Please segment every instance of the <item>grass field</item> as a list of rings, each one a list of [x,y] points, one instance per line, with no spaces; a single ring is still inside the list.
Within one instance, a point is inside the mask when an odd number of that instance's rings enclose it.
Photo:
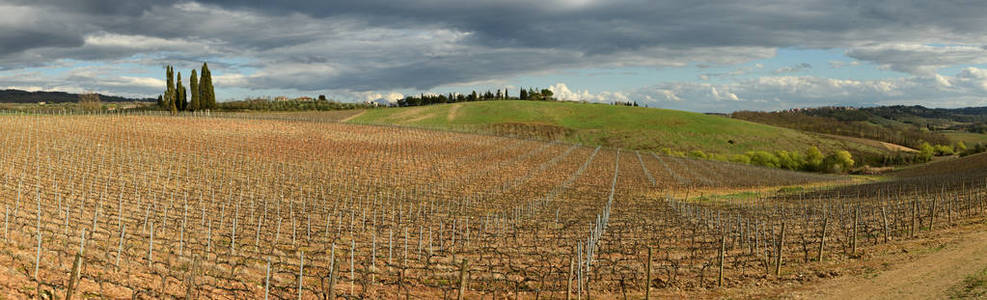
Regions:
[[[485,101],[440,105],[370,110],[348,121],[354,123],[387,124],[472,131],[563,140],[569,142],[650,151],[659,151],[664,148],[680,151],[700,150],[709,153],[736,154],[757,150],[778,151],[803,151],[813,144],[824,151],[843,149],[872,153],[882,153],[887,150],[883,147],[842,139],[836,139],[797,131],[718,116],[663,109],[563,102],[509,101]]]
[[[969,147],[979,143],[987,145],[987,134],[974,133],[970,132],[964,132],[950,131],[948,132],[943,132],[945,135],[955,142],[961,141],[965,143]]]

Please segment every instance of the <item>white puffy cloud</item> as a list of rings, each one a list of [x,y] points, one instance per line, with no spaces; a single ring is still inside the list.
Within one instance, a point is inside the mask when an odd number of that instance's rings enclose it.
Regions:
[[[766,76],[723,83],[689,82],[672,82],[660,83],[653,86],[625,91],[629,98],[652,106],[708,112],[730,112],[738,110],[778,110],[796,107],[807,107],[837,105],[842,106],[858,106],[904,104],[919,104],[938,107],[979,106],[987,105],[987,69],[968,67],[953,75],[915,76],[877,80],[860,80],[828,78],[815,76]]]
[[[548,87],[548,90],[552,91],[554,98],[565,101],[575,101],[598,102],[610,102],[619,101],[626,102],[630,100],[628,96],[622,92],[615,92],[605,91],[598,93],[591,93],[587,90],[579,90],[571,91],[565,83],[557,83]]]
[[[375,92],[369,91],[367,92],[360,92],[354,93],[357,98],[362,100],[362,102],[392,103],[395,103],[399,100],[405,98],[403,94],[396,92]]]

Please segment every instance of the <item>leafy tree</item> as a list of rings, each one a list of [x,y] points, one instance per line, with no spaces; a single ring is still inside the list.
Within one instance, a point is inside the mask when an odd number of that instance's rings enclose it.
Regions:
[[[931,160],[931,159],[935,153],[935,150],[929,143],[925,142],[919,146],[919,152],[918,156],[921,161],[927,161]]]
[[[966,144],[962,141],[959,141],[955,144],[954,149],[955,147],[955,152],[960,152],[960,153],[964,152],[968,149]]]
[[[730,157],[729,161],[737,163],[750,164],[751,164],[751,158],[749,155],[743,154],[735,154]]]
[[[553,97],[554,95],[552,91],[547,89],[543,89],[540,91],[541,97],[542,95],[542,100],[553,100]]]
[[[779,163],[779,167],[791,170],[797,170],[802,169],[805,164],[805,162],[798,152],[778,151],[777,150],[776,155],[778,158]]]
[[[529,95],[528,94],[527,89],[526,91],[523,87],[520,89],[520,93],[519,100],[528,100]]]
[[[817,171],[821,170],[824,158],[822,152],[815,146],[810,146],[806,151],[805,159],[805,163],[803,167],[805,171]]]
[[[779,161],[777,157],[773,154],[769,152],[765,151],[755,151],[751,152],[747,152],[750,157],[750,163],[753,165],[769,167],[773,167],[775,168],[779,167]]]
[[[849,152],[844,150],[840,150],[828,156],[824,160],[824,164],[828,171],[836,173],[849,171],[853,167],[855,162],[852,158],[852,156]]]
[[[954,150],[952,145],[935,145],[934,147],[936,156],[941,156],[952,155],[954,154]]]
[[[87,92],[79,95],[79,102],[81,107],[86,111],[90,112],[99,111],[102,106],[99,94],[91,92]]]
[[[188,110],[191,111],[197,111],[201,109],[199,86],[196,70],[192,69],[190,77],[190,98],[191,98]]]

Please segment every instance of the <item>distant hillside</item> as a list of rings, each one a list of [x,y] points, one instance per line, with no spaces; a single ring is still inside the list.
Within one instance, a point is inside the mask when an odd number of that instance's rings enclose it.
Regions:
[[[811,146],[818,146],[822,151],[849,150],[856,156],[864,155],[875,157],[892,153],[884,147],[864,144],[851,140],[830,138],[825,136],[719,116],[663,109],[568,102],[536,101],[482,101],[414,107],[389,108],[368,110],[346,121],[352,123],[384,124],[473,131],[485,133],[559,140],[590,145],[600,145],[650,151],[660,151],[665,148],[677,151],[701,150],[707,153],[739,154],[751,151],[804,151]]]
[[[760,112],[742,111],[731,114],[732,118],[812,132],[870,139],[916,148],[925,143],[950,145],[952,141],[947,136],[930,129],[931,124],[939,124],[934,127],[946,128],[948,124],[956,124],[952,119],[959,119],[962,115],[947,111],[932,110],[922,107],[911,107],[898,106],[892,107],[859,108],[829,107],[770,112]]]
[[[0,90],[0,103],[36,103],[40,102],[55,103],[78,102],[79,98],[79,94],[68,93],[64,92],[42,92],[44,91],[32,92],[20,90],[8,89],[6,90]],[[146,99],[129,98],[105,95],[100,94],[100,100],[104,102],[154,102],[155,99],[146,98]]]
[[[932,130],[951,130],[987,133],[987,107],[972,107],[951,109],[939,108],[928,108],[921,106],[880,106],[882,107],[863,108],[863,110],[884,118]]]

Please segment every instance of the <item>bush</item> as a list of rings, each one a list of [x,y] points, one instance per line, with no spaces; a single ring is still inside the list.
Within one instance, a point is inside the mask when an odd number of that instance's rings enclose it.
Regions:
[[[731,156],[730,155],[729,161],[731,162],[747,164],[751,164],[751,159],[749,155],[743,154],[736,154]]]
[[[918,159],[921,161],[925,162],[930,161],[933,156],[935,153],[935,148],[932,147],[929,143],[925,142],[919,146],[919,150]]]
[[[824,164],[826,171],[835,173],[839,173],[849,171],[853,167],[855,163],[852,156],[849,152],[844,150],[840,150],[828,156],[824,160]]]
[[[769,152],[765,151],[754,151],[752,152],[748,152],[748,156],[750,156],[750,164],[760,166],[770,167],[777,168],[780,166],[778,158],[773,154]]]
[[[805,163],[802,169],[808,171],[821,171],[824,157],[821,151],[815,146],[810,146],[806,151],[805,159]]]
[[[79,95],[79,103],[83,110],[89,112],[93,112],[101,110],[102,105],[101,100],[99,94],[93,93],[84,93]]]
[[[954,154],[954,150],[952,145],[935,145],[934,148],[936,157],[937,156],[945,156],[952,155]]]
[[[699,150],[693,150],[688,153],[688,157],[699,159],[706,159],[709,157],[703,151]]]
[[[960,152],[960,156],[965,156],[984,152],[987,148],[982,143],[978,143],[973,146],[974,147],[968,148],[964,151]]]
[[[803,157],[797,152],[777,151],[776,155],[778,158],[779,163],[779,167],[784,168],[790,170],[801,170],[806,163]]]

